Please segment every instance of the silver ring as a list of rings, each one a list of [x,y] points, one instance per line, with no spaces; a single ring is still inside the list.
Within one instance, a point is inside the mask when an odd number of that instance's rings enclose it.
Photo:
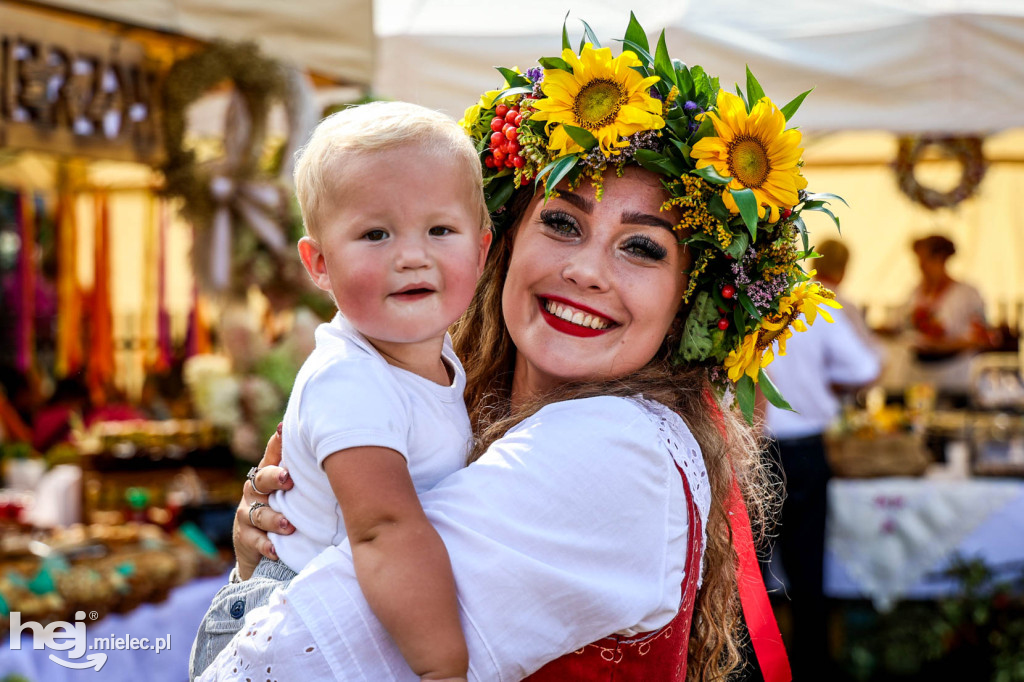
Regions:
[[[252,515],[254,511],[262,507],[267,507],[268,505],[264,503],[260,502],[253,502],[250,506],[248,513],[250,523],[253,527],[257,527],[253,519]]]
[[[255,483],[255,475],[259,472],[260,468],[253,466],[255,467],[251,467],[246,477],[249,481],[251,485],[254,492],[261,495],[269,495],[269,493],[261,491],[258,489]]]

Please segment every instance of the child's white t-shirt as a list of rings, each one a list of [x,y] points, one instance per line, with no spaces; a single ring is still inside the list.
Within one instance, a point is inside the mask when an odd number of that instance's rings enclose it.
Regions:
[[[331,322],[320,325],[315,332],[316,347],[300,369],[289,399],[283,423],[283,461],[295,482],[293,490],[274,492],[271,505],[296,527],[294,534],[273,536],[278,558],[297,572],[324,549],[347,539],[342,513],[322,466],[325,458],[338,451],[359,446],[372,446],[393,449],[405,457],[416,492],[422,494],[448,475],[464,466],[473,438],[464,400],[465,373],[446,334],[441,355],[455,376],[450,386],[439,385],[414,373],[388,364],[382,356],[340,313]]]

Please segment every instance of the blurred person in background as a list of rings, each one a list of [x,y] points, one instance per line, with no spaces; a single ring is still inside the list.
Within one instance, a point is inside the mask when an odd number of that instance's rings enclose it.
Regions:
[[[73,418],[83,419],[91,406],[89,390],[83,374],[80,372],[61,379],[57,382],[53,393],[44,405],[37,411],[33,431],[32,445],[35,450],[43,454],[53,446],[68,440],[71,434]]]
[[[786,354],[777,358],[765,371],[793,407],[793,412],[767,405],[765,416],[769,458],[786,487],[776,545],[788,582],[792,613],[792,636],[789,648],[795,680],[822,679],[821,672],[828,669],[827,609],[823,589],[823,565],[828,483],[831,473],[826,457],[824,433],[841,410],[841,395],[873,383],[880,371],[880,361],[869,340],[869,334],[854,307],[846,302],[841,310],[830,310],[834,324],[816,325],[806,333],[795,335],[787,342]],[[840,286],[850,254],[842,243],[830,240],[815,248],[822,256],[815,260],[816,278],[831,289]]]
[[[34,409],[34,398],[30,383],[25,374],[9,366],[0,366],[0,442],[30,442],[32,438],[31,426]]]
[[[921,273],[921,282],[912,291],[905,308],[905,320],[910,333],[909,345],[916,360],[909,378],[910,383],[925,382],[934,384],[947,394],[965,395],[968,389],[970,357],[977,351],[989,347],[990,341],[985,319],[984,301],[976,288],[952,278],[947,271],[947,263],[957,250],[952,240],[940,235],[931,235],[914,241],[912,245]]]

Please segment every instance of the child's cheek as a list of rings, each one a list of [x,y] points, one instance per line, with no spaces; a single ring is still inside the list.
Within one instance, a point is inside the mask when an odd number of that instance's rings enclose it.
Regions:
[[[371,268],[357,267],[350,268],[334,287],[335,294],[339,308],[346,317],[355,324],[358,320],[373,319],[380,314],[382,303],[387,293],[379,275]]]

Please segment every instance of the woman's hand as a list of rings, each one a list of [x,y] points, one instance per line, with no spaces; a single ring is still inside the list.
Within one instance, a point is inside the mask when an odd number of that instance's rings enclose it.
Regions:
[[[283,516],[268,506],[259,507],[250,514],[251,505],[256,502],[268,505],[269,493],[279,490],[287,490],[293,488],[293,482],[286,470],[280,466],[282,442],[280,427],[268,443],[263,457],[258,465],[259,469],[254,478],[256,487],[262,494],[253,489],[252,481],[247,480],[243,487],[243,495],[236,512],[233,528],[233,541],[238,567],[239,576],[244,580],[248,579],[262,556],[272,559],[278,558],[272,542],[266,533],[291,534],[295,529]]]

